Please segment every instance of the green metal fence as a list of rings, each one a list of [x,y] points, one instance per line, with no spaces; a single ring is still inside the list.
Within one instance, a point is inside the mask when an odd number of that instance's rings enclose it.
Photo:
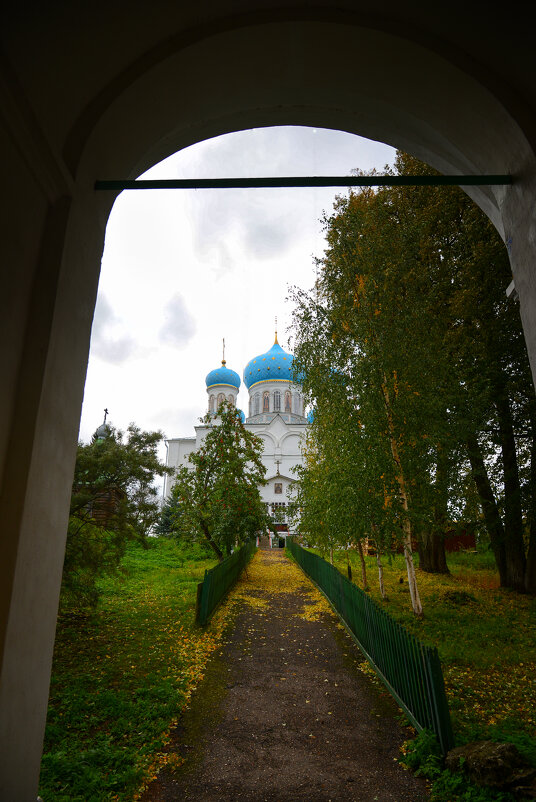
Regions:
[[[249,562],[256,549],[255,541],[251,541],[243,546],[229,557],[211,569],[205,571],[204,580],[198,587],[196,615],[196,622],[203,626],[207,623],[219,603],[237,579],[245,565]]]
[[[393,619],[363,591],[351,582],[333,566],[315,554],[302,548],[291,538],[287,538],[287,546],[299,565],[325,594],[355,637],[359,646],[383,682],[418,730],[428,729],[435,732],[444,755],[454,746],[454,740],[440,661],[436,648],[424,645]]]

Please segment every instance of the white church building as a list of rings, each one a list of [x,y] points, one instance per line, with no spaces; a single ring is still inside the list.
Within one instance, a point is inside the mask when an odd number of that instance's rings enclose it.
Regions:
[[[301,387],[294,379],[292,368],[293,357],[279,345],[276,332],[274,344],[267,352],[254,357],[247,364],[244,370],[243,379],[249,394],[248,417],[241,411],[242,419],[246,429],[252,432],[262,440],[266,485],[258,488],[270,514],[287,505],[287,489],[296,479],[293,469],[302,463],[302,441],[309,422],[305,412]],[[239,375],[227,367],[223,358],[221,366],[209,372],[205,380],[208,399],[208,411],[215,416],[219,406],[225,398],[236,407],[241,381]],[[210,427],[206,424],[195,425],[195,436],[167,440],[167,465],[175,468],[188,463],[188,454],[199,449]],[[169,496],[173,483],[173,476],[165,478],[164,497]],[[276,528],[286,531],[288,525],[282,524]]]

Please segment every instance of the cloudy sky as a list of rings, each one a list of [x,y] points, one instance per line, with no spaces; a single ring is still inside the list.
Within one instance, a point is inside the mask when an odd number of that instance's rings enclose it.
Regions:
[[[280,344],[288,347],[292,309],[286,299],[290,285],[310,288],[314,281],[314,257],[323,254],[324,243],[321,216],[333,208],[334,197],[346,190],[314,189],[250,189],[246,190],[200,190],[124,191],[117,199],[108,222],[79,437],[86,443],[102,420],[104,407],[109,408],[109,420],[120,429],[132,421],[144,429],[161,429],[168,437],[193,436],[193,427],[207,410],[205,375],[222,363],[222,341],[225,337],[227,365],[241,375],[249,359],[270,348],[274,339],[274,320],[277,315]],[[284,127],[249,130],[209,140],[176,153],[144,174],[144,178],[198,178],[300,175],[349,175],[354,168],[382,170],[395,159],[392,147],[341,132],[307,128]],[[242,385],[238,404],[247,411],[247,392]]]

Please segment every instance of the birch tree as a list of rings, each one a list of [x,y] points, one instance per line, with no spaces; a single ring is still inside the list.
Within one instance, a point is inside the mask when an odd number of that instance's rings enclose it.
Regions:
[[[264,465],[262,461],[262,441],[245,428],[236,409],[227,401],[220,406],[217,420],[209,413],[202,421],[211,426],[199,450],[189,455],[189,465],[178,468],[172,494],[176,502],[177,512],[174,530],[177,538],[199,538],[208,544],[220,561],[236,546],[245,543],[257,533],[265,531],[271,524],[258,487],[266,483]]]
[[[488,220],[458,188],[386,187],[379,190],[366,189],[338,199],[332,215],[325,218],[327,251],[317,264],[317,282],[311,292],[295,291],[296,365],[301,363],[310,402],[329,396],[334,376],[344,377],[346,392],[358,411],[359,425],[349,415],[344,436],[359,443],[366,482],[385,485],[385,504],[377,521],[398,521],[391,534],[403,541],[414,610],[420,612],[411,553],[413,541],[418,541],[421,569],[439,572],[447,571],[443,539],[449,520],[467,509],[465,477],[472,474],[503,587],[535,591],[536,550],[535,501],[536,486],[534,393],[518,310],[503,294],[510,277],[507,252]],[[395,167],[397,174],[430,172],[428,166],[399,153]]]

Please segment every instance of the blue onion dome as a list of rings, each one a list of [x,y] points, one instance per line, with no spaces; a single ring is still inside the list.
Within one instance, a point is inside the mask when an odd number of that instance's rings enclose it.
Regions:
[[[292,369],[293,356],[282,349],[277,340],[277,334],[275,341],[270,350],[265,353],[255,357],[249,361],[244,370],[244,383],[249,390],[253,384],[264,382],[272,380],[280,380],[290,382],[294,381]]]
[[[313,407],[308,413],[306,417],[307,417],[307,419],[308,423],[312,424],[314,421],[315,417],[315,413]]]
[[[238,411],[242,423],[245,423],[246,418],[245,417],[245,413],[240,409],[236,410]]]
[[[227,385],[239,389],[241,382],[239,375],[234,371],[226,367],[226,362],[222,359],[222,366],[211,371],[206,377],[206,384],[207,388],[217,385]]]

